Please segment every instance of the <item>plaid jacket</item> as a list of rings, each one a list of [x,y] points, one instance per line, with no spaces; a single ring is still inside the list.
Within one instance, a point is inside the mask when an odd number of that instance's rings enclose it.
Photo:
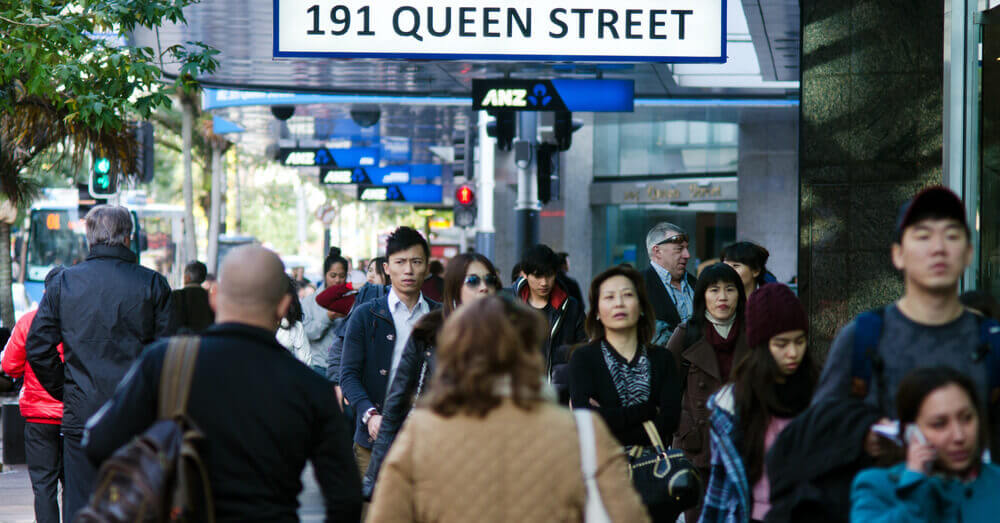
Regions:
[[[731,437],[735,422],[735,413],[733,393],[733,384],[725,386],[710,398],[707,405],[710,410],[711,470],[710,478],[699,523],[749,523],[751,505],[751,498],[744,465]]]

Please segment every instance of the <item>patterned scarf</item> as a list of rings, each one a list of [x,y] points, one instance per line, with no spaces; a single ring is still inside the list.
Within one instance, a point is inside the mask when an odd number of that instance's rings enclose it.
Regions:
[[[648,401],[650,394],[650,364],[644,347],[639,347],[633,364],[624,361],[620,356],[616,357],[606,342],[602,342],[602,353],[623,407],[638,405]]]

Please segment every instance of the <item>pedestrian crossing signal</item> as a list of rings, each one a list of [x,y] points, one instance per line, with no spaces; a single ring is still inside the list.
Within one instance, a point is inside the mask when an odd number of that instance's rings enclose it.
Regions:
[[[117,174],[111,172],[111,163],[108,157],[99,157],[95,159],[89,182],[89,193],[95,198],[105,198],[113,196],[118,193],[118,179]]]

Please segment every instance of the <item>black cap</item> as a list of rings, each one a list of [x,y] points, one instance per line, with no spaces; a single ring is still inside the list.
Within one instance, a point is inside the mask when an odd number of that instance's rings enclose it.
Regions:
[[[896,223],[896,243],[901,242],[904,230],[918,221],[929,215],[947,218],[952,218],[959,222],[968,234],[969,230],[966,218],[966,211],[964,203],[954,192],[944,186],[933,186],[922,190],[912,199],[901,207]]]

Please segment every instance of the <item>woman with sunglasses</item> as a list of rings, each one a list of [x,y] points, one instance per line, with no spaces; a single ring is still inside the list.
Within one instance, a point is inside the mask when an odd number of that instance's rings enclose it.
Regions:
[[[479,253],[465,253],[454,256],[448,263],[443,277],[444,283],[442,308],[423,316],[416,324],[402,354],[397,370],[386,397],[380,430],[372,449],[372,457],[363,481],[363,491],[366,498],[370,498],[378,475],[379,468],[400,427],[417,399],[426,389],[434,368],[434,355],[437,335],[448,316],[463,304],[497,293],[502,287],[498,272],[489,259]]]

